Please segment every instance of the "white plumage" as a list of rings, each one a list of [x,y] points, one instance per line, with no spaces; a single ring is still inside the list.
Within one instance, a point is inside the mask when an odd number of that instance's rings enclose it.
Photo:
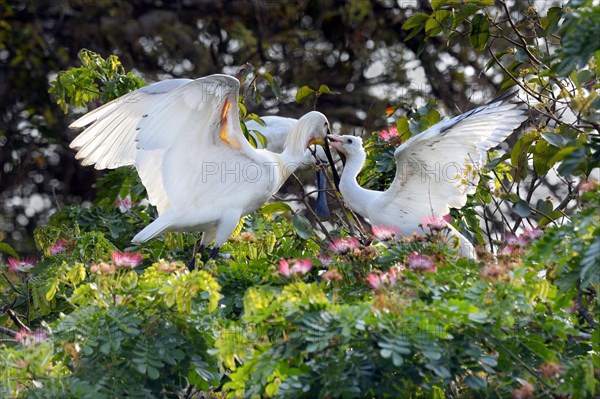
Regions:
[[[484,164],[486,151],[504,140],[527,119],[526,111],[510,100],[510,94],[488,104],[448,120],[444,120],[404,143],[395,150],[396,176],[390,187],[384,192],[365,189],[358,185],[356,178],[364,164],[366,156],[360,137],[328,135],[331,146],[348,157],[340,182],[340,192],[350,208],[368,219],[373,226],[395,227],[403,236],[421,232],[421,227],[426,217],[442,217],[449,213],[450,208],[460,208],[466,204],[467,196],[475,191],[479,179],[478,172]],[[449,225],[452,234],[460,240],[460,255],[474,257],[474,249],[465,237]]]
[[[253,212],[268,200],[301,162],[308,145],[316,140],[324,138],[330,127],[325,115],[314,111],[306,114],[295,123],[280,154],[267,150],[253,148],[243,135],[239,121],[238,97],[239,83],[235,78],[224,75],[213,75],[195,80],[178,79],[159,82],[127,94],[83,116],[69,127],[75,128],[89,126],[71,142],[71,147],[78,150],[76,157],[85,165],[93,165],[98,169],[134,165],[148,193],[150,202],[158,208],[159,217],[135,236],[133,242],[142,243],[166,231],[205,231],[201,243],[205,245],[214,239],[216,248],[223,244],[239,222],[240,217]]]

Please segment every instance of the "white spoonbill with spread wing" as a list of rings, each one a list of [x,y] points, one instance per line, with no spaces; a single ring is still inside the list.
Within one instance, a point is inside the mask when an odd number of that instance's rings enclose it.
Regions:
[[[395,150],[396,172],[395,179],[387,190],[382,192],[362,188],[355,179],[365,163],[366,156],[360,137],[328,135],[329,145],[347,157],[339,186],[343,198],[350,208],[370,221],[373,226],[385,226],[397,229],[399,234],[408,236],[422,231],[421,226],[425,226],[427,218],[441,218],[449,213],[450,208],[460,208],[466,204],[468,194],[474,193],[478,182],[478,171],[484,164],[486,151],[495,146],[506,138],[527,119],[526,111],[510,100],[515,93],[511,92],[485,105],[448,120],[442,121],[405,142]],[[459,239],[459,252],[461,256],[475,257],[474,249],[470,242],[451,226],[447,224],[451,234]]]
[[[88,127],[72,141],[71,147],[78,150],[76,156],[85,165],[94,165],[97,169],[114,168],[130,165],[135,166],[148,193],[150,203],[157,207],[159,217],[137,234],[132,241],[140,244],[166,231],[204,231],[201,245],[207,245],[214,240],[213,256],[234,230],[242,216],[252,213],[271,197],[301,162],[309,145],[322,141],[329,131],[329,123],[324,115],[315,111],[306,114],[298,120],[286,139],[283,151],[279,153],[252,147],[243,134],[240,126],[238,105],[239,81],[228,75],[212,75],[195,80],[179,79],[158,82],[130,93],[86,114],[72,124],[71,128]]]

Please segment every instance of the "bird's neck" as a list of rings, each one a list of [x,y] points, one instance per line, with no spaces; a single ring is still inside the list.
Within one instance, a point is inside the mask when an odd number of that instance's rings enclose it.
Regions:
[[[283,182],[295,171],[297,167],[301,165],[305,156],[309,142],[312,138],[311,132],[306,129],[305,130],[301,124],[296,124],[288,136],[285,143],[283,152],[282,152],[280,157],[283,162],[281,169]]]
[[[359,155],[353,155],[352,157],[348,157],[340,180],[339,188],[344,200],[351,209],[365,217],[369,217],[367,212],[368,206],[381,192],[365,189],[357,183],[357,177],[359,173],[364,165],[366,158],[366,154],[362,153]]]

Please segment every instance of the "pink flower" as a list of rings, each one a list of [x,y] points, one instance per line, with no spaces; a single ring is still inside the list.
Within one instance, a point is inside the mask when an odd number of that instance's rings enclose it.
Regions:
[[[133,206],[130,195],[128,195],[124,198],[122,198],[118,197],[115,201],[115,206],[118,207],[121,212],[124,213],[131,209]]]
[[[24,258],[20,261],[13,257],[9,257],[8,260],[8,270],[14,273],[21,272],[26,272],[35,266],[36,262],[33,258]]]
[[[326,267],[331,263],[332,259],[332,258],[326,255],[320,254],[316,256],[319,261],[321,261],[321,265],[324,267]]]
[[[387,142],[389,142],[399,136],[398,133],[396,126],[392,126],[387,129],[385,129],[379,132],[379,134],[380,138]]]
[[[424,217],[421,225],[429,227],[432,230],[436,230],[440,231],[447,227],[450,220],[450,215],[446,215],[442,217],[439,217],[432,215]]]
[[[498,254],[500,256],[512,256],[514,251],[518,248],[514,245],[507,245],[503,247]]]
[[[360,243],[355,237],[351,237],[347,238],[333,238],[329,246],[329,250],[337,254],[344,254],[349,252],[359,247]]]
[[[299,275],[303,275],[307,273],[311,270],[312,266],[312,262],[308,259],[301,259],[297,260],[291,259],[290,260],[282,259],[278,265],[278,269],[281,274],[288,278],[294,276]],[[292,262],[294,262],[292,266]]]
[[[367,277],[369,285],[373,288],[378,290],[383,284],[380,275],[375,273],[369,273]]]
[[[296,261],[296,262],[291,268],[292,272],[297,275],[303,275],[307,273],[311,270],[312,266],[312,263],[310,259],[300,259]]]
[[[598,182],[593,179],[589,179],[591,180],[581,180],[579,184],[579,192],[582,193],[595,190],[597,186]]]
[[[290,277],[291,276],[291,272],[290,270],[288,261],[285,259],[281,259],[278,265],[278,269],[280,273],[286,277]]]
[[[538,239],[543,235],[543,231],[540,229],[536,227],[537,228],[530,229],[526,229],[522,235],[523,236],[527,237],[528,239],[532,241]]]
[[[389,227],[383,226],[372,226],[373,235],[377,240],[382,241],[390,241],[394,239],[399,236],[399,230],[393,226]]]
[[[28,346],[35,343],[44,341],[48,338],[48,334],[41,330],[37,330],[34,332],[29,332],[23,329],[16,334],[15,338],[17,341],[25,346]]]
[[[66,240],[61,238],[54,245],[49,248],[49,252],[51,256],[57,255],[66,251],[67,247],[67,243]]]
[[[119,267],[128,268],[132,269],[140,264],[142,260],[141,254],[136,252],[123,252],[115,251],[110,255],[115,265]]]
[[[374,289],[378,289],[384,286],[389,285],[394,285],[397,280],[397,272],[401,270],[399,267],[393,267],[387,272],[379,274],[373,273],[368,273],[367,277],[369,285]]]
[[[530,240],[529,236],[522,234],[518,237],[515,235],[511,233],[507,233],[505,237],[505,241],[506,245],[514,248],[524,248],[528,245]]]
[[[421,254],[414,252],[408,256],[407,261],[408,268],[413,271],[422,271],[435,272],[437,271],[437,267],[431,258],[426,255]]]

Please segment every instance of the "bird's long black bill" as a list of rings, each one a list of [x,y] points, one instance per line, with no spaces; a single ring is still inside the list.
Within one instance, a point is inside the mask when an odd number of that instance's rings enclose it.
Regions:
[[[328,140],[326,136],[325,141],[325,143],[324,150],[328,161],[332,170],[333,179],[335,186],[339,193],[339,188],[340,178],[335,166],[335,163],[332,157]],[[345,165],[345,159],[342,158],[342,161]]]
[[[330,218],[330,213],[328,205],[326,192],[324,191],[326,188],[326,178],[323,170],[319,169],[316,172],[316,185],[318,190],[315,209],[315,214],[320,217],[325,218]]]

